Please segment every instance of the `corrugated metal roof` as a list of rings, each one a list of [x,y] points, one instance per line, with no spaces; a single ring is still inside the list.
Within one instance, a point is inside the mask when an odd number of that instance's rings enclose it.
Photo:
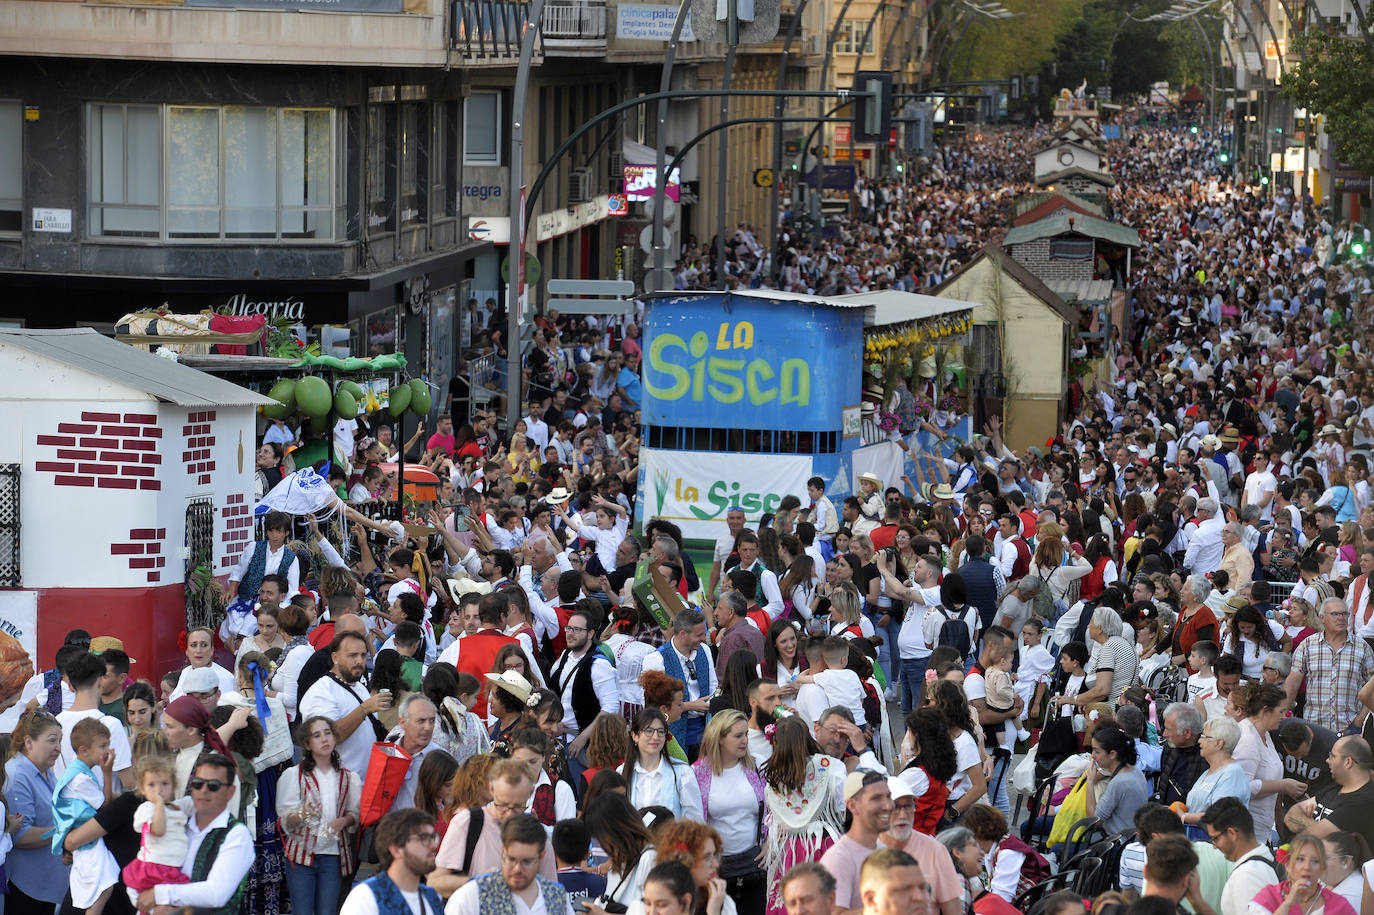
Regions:
[[[1070,211],[1061,211],[1039,220],[1014,227],[1008,231],[1003,241],[1004,246],[1017,244],[1045,237],[1055,237],[1068,234],[1078,234],[1129,247],[1139,247],[1141,242],[1137,231],[1125,226]]]
[[[1082,176],[1095,183],[1111,187],[1116,185],[1115,178],[1110,174],[1104,172],[1088,170],[1077,166],[1073,166],[1060,171],[1035,177],[1035,183],[1037,187],[1043,187],[1061,182],[1075,176]]]
[[[1094,305],[1106,303],[1110,300],[1113,288],[1110,280],[1076,280],[1047,282],[1047,286],[1067,303],[1077,302]]]
[[[66,329],[0,329],[0,344],[11,345],[36,355],[69,365],[144,392],[162,401],[188,407],[211,406],[258,406],[272,403],[271,399],[219,378],[114,340],[90,328]]]
[[[882,290],[833,296],[821,296],[787,292],[781,290],[760,288],[744,290],[733,290],[728,293],[707,290],[654,293],[646,297],[671,303],[675,299],[725,295],[779,302],[791,302],[841,308],[868,308],[865,317],[865,326],[885,326],[974,308],[976,304],[941,297],[893,290]]]
[[[975,303],[953,299],[895,290],[881,290],[873,292],[848,294],[832,298],[837,305],[842,302],[854,306],[871,306],[873,311],[866,313],[865,324],[869,326],[883,326],[928,318],[940,315],[970,310],[976,307]]]

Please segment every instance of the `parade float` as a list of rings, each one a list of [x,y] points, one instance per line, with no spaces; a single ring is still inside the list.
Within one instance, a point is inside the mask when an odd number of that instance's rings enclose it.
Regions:
[[[643,325],[643,424],[636,520],[661,517],[680,525],[688,538],[713,539],[725,530],[725,511],[738,505],[752,524],[791,494],[808,503],[806,480],[817,475],[828,481],[827,495],[837,505],[855,489],[858,473],[875,472],[889,485],[902,486],[902,474],[917,476],[917,460],[931,473],[934,460],[971,435],[957,355],[971,325],[971,303],[889,290],[827,298],[767,290],[665,293],[648,298]],[[921,423],[902,425],[895,409],[904,385],[924,419],[945,421],[950,438],[943,443]]]

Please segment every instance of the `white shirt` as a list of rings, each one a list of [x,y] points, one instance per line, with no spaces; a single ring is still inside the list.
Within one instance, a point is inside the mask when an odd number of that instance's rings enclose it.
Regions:
[[[594,544],[596,554],[603,568],[608,571],[616,569],[616,555],[619,546],[626,536],[628,525],[627,517],[617,514],[612,529],[603,529],[594,523],[586,523],[576,514],[570,514],[568,524],[581,538]]]
[[[481,915],[480,897],[477,883],[469,880],[451,896],[444,910],[445,915]],[[378,915],[374,897],[366,886],[357,886],[350,895],[339,915]],[[530,884],[535,890],[533,903],[528,903],[519,895],[511,893],[515,915],[574,915],[570,901],[565,912],[549,913],[537,883]],[[370,908],[359,906],[355,908],[350,905],[360,892],[365,894]],[[421,915],[419,908],[413,906],[414,915]],[[437,915],[427,912],[423,915]]]
[[[560,779],[557,783],[551,783],[546,771],[541,770],[539,779],[534,788],[552,784],[555,792],[554,796],[555,818],[559,821],[576,817],[576,801],[571,786],[565,781]],[[535,791],[531,791],[525,813],[534,814]],[[395,807],[402,807],[399,793]]]
[[[361,702],[370,698],[367,688],[360,680],[347,689],[329,676],[324,676],[315,682],[299,701],[299,716],[302,720],[316,715],[320,715],[337,722],[356,710]],[[361,780],[365,780],[372,748],[376,741],[376,734],[370,720],[365,717],[350,735],[338,744],[337,748],[343,767],[357,774]]]
[[[1250,903],[1259,892],[1270,885],[1278,882],[1277,872],[1270,865],[1262,863],[1246,864],[1253,858],[1273,859],[1266,845],[1262,843],[1241,858],[1234,866],[1224,885],[1222,893],[1220,915],[1246,915]]]
[[[1277,481],[1273,474],[1266,468],[1262,470],[1257,470],[1248,475],[1245,481],[1244,490],[1246,504],[1257,505],[1266,493],[1274,493],[1277,488]],[[1261,519],[1265,521],[1272,520],[1274,506],[1272,497],[1261,509]]]
[[[45,703],[48,693],[43,687],[43,672],[38,672],[25,683],[15,708],[22,710],[27,707],[29,701],[39,697],[39,706],[46,707]],[[60,679],[59,684],[61,695],[61,708],[65,710],[70,708],[75,699],[75,694],[64,679]]]
[[[1204,574],[1216,571],[1220,566],[1225,547],[1221,540],[1221,533],[1226,521],[1218,515],[1199,523],[1196,530],[1192,536],[1184,558],[1184,567],[1196,574]]]
[[[238,563],[228,577],[230,581],[241,582],[248,571],[255,549],[251,543],[248,549],[244,550]],[[286,551],[285,545],[274,552],[269,546],[266,551],[264,566],[264,575],[277,574]],[[299,578],[300,562],[293,562],[286,574],[288,581],[288,595],[296,594],[300,585]],[[257,595],[241,595],[249,599],[255,599]],[[256,623],[254,619],[254,632],[249,634],[256,634]]]
[[[102,714],[97,708],[80,711],[65,710],[56,716],[63,729],[62,748],[60,757],[52,768],[54,778],[60,778],[66,767],[76,758],[70,739],[72,729],[77,722],[89,718],[96,718],[110,730],[110,746],[114,754],[114,771],[118,773],[130,768],[132,764],[132,756],[131,747],[123,724],[117,718]]]
[[[677,653],[678,661],[684,673],[685,692],[684,702],[692,702],[704,697],[709,699],[715,692],[718,685],[716,672],[710,650],[705,652],[708,683],[704,686],[689,672],[694,670],[691,658],[684,657],[677,649],[676,645],[670,639],[669,643],[673,646],[672,650]],[[659,650],[655,649],[643,657],[642,670],[665,672],[664,659]],[[701,717],[702,713],[692,712],[684,712],[686,716]]]
[[[558,689],[565,711],[563,723],[569,739],[575,737],[580,731],[572,701],[573,686],[576,676],[577,665],[585,655],[572,656],[569,651],[565,651],[551,672],[551,680],[558,676],[558,682],[549,684]],[[596,653],[591,665],[591,681],[596,696],[601,705],[601,711],[615,715],[620,715],[620,697],[614,665],[598,652],[594,646],[589,646],[588,650]]]
[[[293,648],[282,661],[271,682],[272,689],[280,694],[285,708],[293,720],[296,716],[299,697],[297,693],[299,677],[304,665],[313,655],[316,649],[308,643]]]
[[[711,779],[709,802],[709,825],[713,826],[721,836],[722,854],[730,854],[745,851],[758,842],[758,802],[751,786],[745,776],[742,764],[736,764]]]
[[[247,826],[240,824],[230,828],[203,882],[183,884],[160,884],[155,887],[155,900],[158,905],[169,905],[180,908],[215,909],[226,904],[250,869],[255,857],[253,838]],[[180,870],[189,877],[203,840],[209,832],[228,825],[229,812],[226,808],[203,831],[198,824],[198,816],[192,815],[187,822],[188,854]]]

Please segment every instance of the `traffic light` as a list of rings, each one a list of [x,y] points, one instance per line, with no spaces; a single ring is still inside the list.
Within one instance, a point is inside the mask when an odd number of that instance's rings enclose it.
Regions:
[[[886,142],[890,138],[893,77],[890,72],[874,71],[860,71],[856,76],[854,90],[856,94],[853,104],[853,137],[855,142],[864,143]]]
[[[1366,249],[1364,241],[1352,241],[1350,248],[1350,253],[1352,257],[1363,257]]]
[[[900,162],[896,164],[896,172],[901,175],[904,171],[904,164]]]
[[[1219,153],[1218,159],[1220,163],[1224,164],[1228,163],[1230,158],[1229,153],[1222,151],[1224,152]]]
[[[1261,186],[1267,186],[1269,183],[1269,176],[1261,176],[1260,181]]]
[[[1189,129],[1191,134],[1196,135],[1199,131],[1198,125],[1192,125]]]

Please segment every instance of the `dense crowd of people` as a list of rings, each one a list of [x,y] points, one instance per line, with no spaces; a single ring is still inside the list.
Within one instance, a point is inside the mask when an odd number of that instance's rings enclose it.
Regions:
[[[194,910],[257,915],[429,915],[736,915],[898,915],[1189,911],[1202,915],[1341,915],[1374,910],[1374,762],[1367,727],[1374,704],[1374,490],[1374,391],[1368,334],[1369,270],[1342,257],[1351,230],[1284,191],[1271,196],[1234,183],[1216,158],[1217,138],[1166,129],[1133,129],[1111,146],[1114,218],[1139,230],[1145,246],[1130,277],[1130,318],[1112,342],[1106,383],[1077,387],[1049,441],[1016,453],[993,421],[920,488],[863,474],[857,494],[833,505],[822,477],[752,526],[738,508],[699,573],[675,524],[653,517],[632,534],[640,405],[638,326],[543,318],[523,363],[530,399],[521,422],[501,434],[460,375],[436,431],[401,441],[365,417],[334,429],[336,502],[318,517],[269,512],[229,580],[223,624],[185,633],[185,663],[154,682],[135,680],[119,638],[76,630],[24,690],[4,772],[7,914]],[[831,242],[778,239],[785,288],[815,293],[933,286],[997,235],[1042,131],[990,131],[952,143],[917,181],[858,188],[861,214]],[[439,498],[407,527],[386,512],[396,484],[385,465],[403,452],[436,472]],[[271,422],[257,456],[259,498],[284,481],[299,432]],[[757,274],[768,256],[742,228],[731,275]],[[679,600],[656,614],[639,589],[653,568]],[[501,323],[475,312],[472,332],[499,347]]]

